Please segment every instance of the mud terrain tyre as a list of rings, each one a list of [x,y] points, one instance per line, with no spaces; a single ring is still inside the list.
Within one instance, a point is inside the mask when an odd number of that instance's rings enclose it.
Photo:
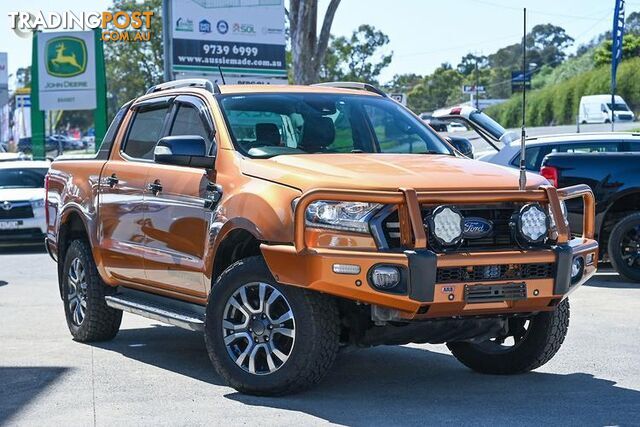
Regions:
[[[530,319],[527,328],[525,322],[516,321],[510,324],[510,333],[513,333],[514,345],[508,346],[501,345],[500,339],[491,340],[481,343],[458,342],[446,344],[454,356],[462,363],[473,370],[481,373],[506,375],[524,373],[535,369],[545,364],[556,354],[564,340],[568,329],[570,313],[569,302],[566,298],[551,312],[543,312]]]
[[[228,267],[216,281],[210,294],[206,312],[205,331],[205,342],[209,356],[216,370],[230,386],[243,393],[255,395],[273,396],[290,394],[304,390],[319,382],[329,370],[337,355],[339,344],[339,318],[336,303],[329,297],[319,293],[277,283],[271,274],[263,258],[257,256],[241,260]]]
[[[640,282],[640,213],[635,213],[625,217],[621,220],[613,227],[608,243],[608,255],[615,270],[627,281]]]
[[[84,342],[105,341],[114,338],[119,330],[123,312],[107,306],[104,297],[113,289],[105,285],[98,274],[89,244],[83,240],[74,240],[70,245],[65,255],[62,280],[63,280],[63,301],[68,328],[76,341]]]

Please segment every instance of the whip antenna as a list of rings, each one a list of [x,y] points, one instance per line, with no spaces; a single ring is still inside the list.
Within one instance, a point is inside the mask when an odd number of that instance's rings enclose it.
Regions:
[[[522,115],[521,138],[520,168],[519,185],[520,191],[525,190],[526,186],[526,170],[525,155],[526,125],[526,93],[527,73],[526,50],[526,34],[527,30],[526,21],[526,8],[524,8],[523,25],[523,40],[522,44],[523,54],[523,63],[522,100]]]

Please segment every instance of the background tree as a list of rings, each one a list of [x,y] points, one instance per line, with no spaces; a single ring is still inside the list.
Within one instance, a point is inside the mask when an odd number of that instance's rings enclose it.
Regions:
[[[390,43],[388,36],[374,27],[365,24],[359,26],[352,34],[350,38],[342,37],[332,38],[331,44],[327,50],[320,74],[320,79],[326,81],[359,81],[377,84],[377,79],[383,69],[391,63],[393,53],[386,54],[378,52]]]
[[[324,16],[322,25],[319,35],[317,30],[318,0],[290,0],[290,6],[287,12],[292,53],[292,60],[293,82],[297,84],[310,84],[318,81],[319,72],[324,60],[330,37],[330,31],[336,11],[341,0],[330,0]]]
[[[161,8],[163,0],[115,0],[113,5],[109,10],[114,13],[121,10],[130,12],[138,10],[149,10],[154,12],[149,30],[153,31],[150,42],[105,42],[104,47],[107,84],[108,110],[110,120],[122,104],[146,91],[150,86],[163,82],[163,50]]]
[[[636,35],[631,33],[632,34],[626,34],[623,39],[622,52],[622,60],[634,57],[640,56],[640,35]],[[611,64],[612,52],[611,53],[612,46],[612,40],[606,40],[597,48],[595,50],[593,57],[594,62],[596,66]]]
[[[475,72],[476,64],[477,62],[478,69],[485,69],[488,65],[488,61],[487,57],[482,55],[478,56],[471,53],[469,53],[463,57],[457,67],[458,72],[465,76],[469,76],[471,74]]]
[[[424,77],[413,73],[407,74],[397,74],[393,76],[392,80],[385,85],[386,90],[393,93],[407,93],[412,90],[415,86],[419,85],[424,79]]]

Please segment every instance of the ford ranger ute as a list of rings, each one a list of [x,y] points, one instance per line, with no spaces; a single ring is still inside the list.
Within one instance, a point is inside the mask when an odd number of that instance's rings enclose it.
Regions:
[[[55,160],[46,178],[47,249],[58,264],[59,286],[68,325],[74,340],[85,342],[114,339],[119,329],[123,310],[203,333],[209,357],[219,375],[240,392],[274,396],[296,392],[319,381],[332,365],[340,348],[413,343],[446,343],[455,357],[472,370],[493,374],[517,374],[538,368],[556,354],[567,332],[569,317],[568,295],[595,273],[599,250],[594,234],[594,198],[584,184],[556,190],[545,178],[530,173],[524,190],[519,190],[518,171],[465,158],[410,111],[369,84],[337,83],[308,86],[218,86],[203,80],[182,80],[154,86],[144,95],[123,106],[114,119],[95,158]],[[581,230],[568,230],[564,200],[581,198],[585,214]]]

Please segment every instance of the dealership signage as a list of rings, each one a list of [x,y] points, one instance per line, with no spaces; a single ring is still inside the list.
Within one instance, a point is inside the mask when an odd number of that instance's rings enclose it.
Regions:
[[[287,74],[285,59],[285,13],[283,0],[164,0],[170,32],[170,39],[167,65],[170,77],[181,77],[206,76],[213,80],[218,80],[221,68],[227,82],[274,83],[286,83]]]
[[[463,85],[462,90],[463,94],[472,94],[479,93],[483,94],[487,92],[484,86],[478,85],[479,86],[471,85]]]
[[[524,73],[521,71],[513,71],[511,77],[511,82],[512,92],[522,91],[524,87],[527,90],[531,89],[531,81],[532,73],[531,71]]]
[[[94,34],[90,31],[87,32],[42,33],[38,34],[38,72],[39,106],[40,110],[83,110],[96,108],[96,80]]]

